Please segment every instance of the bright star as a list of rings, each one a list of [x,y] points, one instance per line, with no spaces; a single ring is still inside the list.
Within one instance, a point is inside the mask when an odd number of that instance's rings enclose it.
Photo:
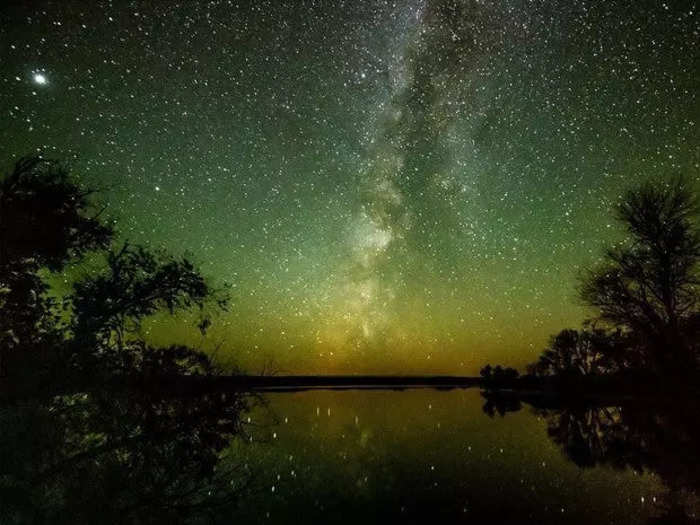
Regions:
[[[48,81],[45,75],[41,73],[35,73],[33,77],[33,79],[36,84],[43,85],[47,84]]]

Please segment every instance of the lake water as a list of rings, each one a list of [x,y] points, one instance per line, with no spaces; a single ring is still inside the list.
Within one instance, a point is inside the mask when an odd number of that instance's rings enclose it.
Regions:
[[[131,523],[171,522],[216,523],[408,523],[433,520],[437,523],[677,523],[698,518],[700,478],[696,414],[681,406],[652,407],[626,403],[621,406],[535,407],[507,396],[486,397],[478,389],[418,390],[320,390],[264,394],[254,397],[231,394],[167,400],[151,395],[78,396],[58,402],[5,407],[0,412],[0,522]]]
[[[427,389],[399,391],[314,391],[265,395],[265,405],[253,413],[251,422],[258,425],[247,453],[258,474],[262,492],[243,502],[244,513],[249,519],[277,523],[358,523],[405,522],[429,519],[466,522],[492,519],[497,522],[544,523],[643,523],[672,511],[668,489],[654,472],[639,473],[627,466],[604,464],[577,466],[547,432],[555,415],[539,415],[525,403],[520,410],[490,417],[483,410],[485,400],[476,389],[441,391]]]

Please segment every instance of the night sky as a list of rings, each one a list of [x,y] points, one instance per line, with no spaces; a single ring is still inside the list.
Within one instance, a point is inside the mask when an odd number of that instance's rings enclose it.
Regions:
[[[236,363],[254,373],[267,364],[285,373],[475,373],[487,361],[519,366],[535,359],[550,334],[577,325],[589,314],[575,299],[575,276],[600,256],[602,246],[622,238],[610,212],[624,190],[645,179],[669,179],[682,174],[694,185],[700,181],[699,116],[700,23],[695,2],[471,1],[224,2],[8,1],[0,9],[0,163],[5,171],[19,155],[35,152],[68,162],[81,181],[103,189],[100,198],[118,223],[120,238],[182,253],[186,250],[215,283],[231,283],[232,303],[203,341],[189,319],[154,319],[146,328],[154,342],[183,341],[211,350],[222,364]],[[90,262],[65,276],[90,270]]]

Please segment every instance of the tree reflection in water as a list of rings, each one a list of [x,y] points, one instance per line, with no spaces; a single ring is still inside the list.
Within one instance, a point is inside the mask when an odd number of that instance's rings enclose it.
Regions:
[[[546,420],[548,437],[560,447],[568,459],[583,469],[604,465],[617,469],[632,469],[639,473],[649,471],[659,476],[669,490],[665,500],[649,502],[658,506],[658,516],[652,523],[700,523],[700,421],[697,417],[700,407],[696,401],[673,399],[638,401],[628,401],[607,407],[605,402],[581,402],[569,403],[542,397],[520,396],[516,393],[483,391],[485,402],[482,410],[492,418],[498,412],[501,416],[520,409],[520,402],[524,401],[533,406],[535,413]]]
[[[250,485],[252,476],[248,466],[239,464],[227,452],[231,439],[245,436],[244,414],[254,402],[251,397],[227,393],[170,396],[141,389],[128,389],[57,397],[45,402],[34,401],[0,407],[0,523],[137,523],[198,521],[232,505]]]

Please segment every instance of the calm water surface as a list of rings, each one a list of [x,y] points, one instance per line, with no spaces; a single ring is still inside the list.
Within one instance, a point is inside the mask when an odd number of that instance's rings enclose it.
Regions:
[[[432,521],[436,523],[696,523],[700,506],[700,434],[696,408],[676,402],[549,406],[541,399],[530,399],[529,404],[508,394],[485,394],[476,389],[380,391],[357,390],[251,394],[224,393],[179,397],[142,389],[97,392],[0,405],[0,523],[362,523],[408,523]]]
[[[642,523],[677,510],[668,489],[654,472],[639,473],[628,467],[602,464],[578,466],[550,436],[557,415],[539,414],[526,404],[517,411],[491,417],[483,411],[485,401],[477,389],[441,391],[427,389],[400,391],[312,391],[265,395],[265,405],[252,412],[250,422],[257,427],[248,446],[239,448],[258,473],[261,491],[243,500],[243,513],[250,521],[263,520],[272,523],[375,523],[391,521],[403,522],[431,518],[468,523],[472,519],[518,522]],[[609,417],[618,418],[618,409],[611,408]]]

